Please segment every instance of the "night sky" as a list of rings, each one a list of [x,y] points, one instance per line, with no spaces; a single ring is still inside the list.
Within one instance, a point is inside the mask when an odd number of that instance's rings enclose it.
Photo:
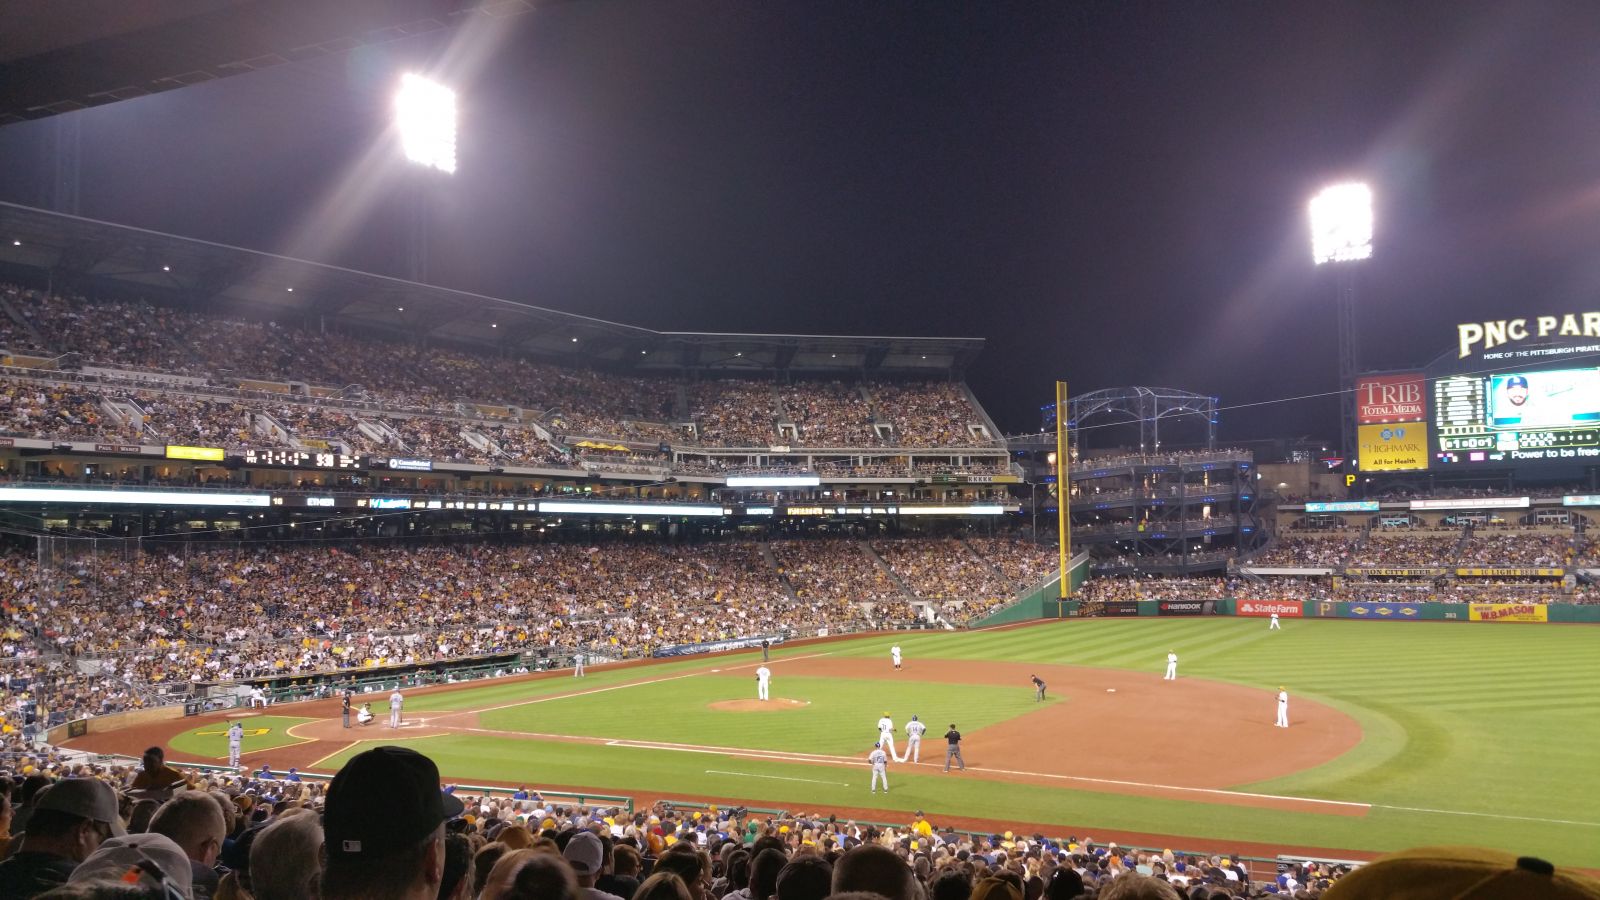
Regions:
[[[1336,389],[1332,286],[1310,261],[1304,204],[1322,183],[1353,175],[1371,180],[1378,198],[1377,256],[1364,268],[1361,321],[1367,368],[1420,366],[1450,347],[1458,320],[1600,309],[1600,6],[1592,2],[1128,3],[653,2],[578,0],[502,21],[497,42],[437,36],[274,69],[72,114],[83,134],[79,214],[389,274],[407,274],[402,208],[413,190],[426,190],[433,215],[432,282],[663,330],[984,336],[990,345],[967,378],[1005,430],[1032,430],[1058,376],[1077,392],[1117,385],[1162,385],[1215,394],[1231,406]],[[440,66],[464,94],[459,173],[450,177],[395,170],[381,137],[400,70]],[[0,128],[0,199],[51,207],[56,118]],[[1337,434],[1336,402],[1323,398],[1223,412],[1223,439]]]

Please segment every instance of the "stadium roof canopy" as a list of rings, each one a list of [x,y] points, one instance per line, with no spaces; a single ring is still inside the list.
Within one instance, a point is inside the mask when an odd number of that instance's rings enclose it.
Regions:
[[[983,349],[983,338],[882,337],[661,332],[461,291],[7,203],[0,203],[0,269],[31,275],[30,281],[123,297],[138,297],[218,315],[348,327],[398,340],[424,339],[644,371],[762,372],[774,370],[844,375],[857,373],[937,377],[961,373]]]
[[[528,12],[550,0],[207,0],[72,0],[68,2],[0,3],[0,124],[44,117],[161,92],[275,66],[344,53],[363,47],[454,29],[476,16],[502,17]]]

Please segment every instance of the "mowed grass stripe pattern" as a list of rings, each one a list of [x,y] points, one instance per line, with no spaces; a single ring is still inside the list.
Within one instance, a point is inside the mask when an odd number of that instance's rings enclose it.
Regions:
[[[582,746],[477,736],[419,741],[455,777],[571,784],[770,800],[820,809],[829,804],[1056,823],[1082,831],[1096,827],[1372,850],[1436,843],[1485,843],[1512,834],[1518,846],[1565,864],[1600,866],[1600,824],[1562,824],[1548,820],[1600,823],[1600,779],[1593,778],[1592,747],[1600,745],[1600,627],[1284,619],[1283,631],[1269,631],[1266,620],[1208,617],[1076,620],[994,631],[884,635],[785,650],[785,655],[815,654],[882,659],[884,681],[787,676],[776,666],[774,695],[813,699],[815,719],[796,712],[704,715],[711,695],[750,696],[750,671],[694,677],[492,712],[484,717],[519,729],[820,753],[865,751],[876,715],[888,707],[898,720],[917,710],[938,734],[953,708],[964,718],[1000,720],[1033,707],[1027,691],[983,686],[928,686],[914,680],[919,669],[946,660],[993,660],[1161,672],[1169,649],[1180,654],[1179,676],[1234,682],[1262,689],[1262,726],[1271,726],[1271,693],[1282,683],[1298,701],[1317,700],[1353,715],[1364,728],[1363,744],[1323,766],[1238,790],[1377,804],[1365,818],[1330,817],[899,772],[892,800],[851,788],[706,773],[707,769],[839,782],[838,768],[636,748]],[[696,660],[591,677],[485,688],[440,700],[441,708],[474,708],[597,686],[668,677],[709,666]],[[1173,735],[1197,743],[1198,754],[1257,752],[1246,735]],[[889,681],[889,647],[898,642],[905,652],[909,679]],[[752,666],[758,652],[717,657],[717,667]],[[1522,821],[1404,810],[1397,806],[1535,819]],[[1050,690],[1070,709],[1074,687],[1052,681]],[[1071,755],[1071,746],[1040,746],[1039,753]]]

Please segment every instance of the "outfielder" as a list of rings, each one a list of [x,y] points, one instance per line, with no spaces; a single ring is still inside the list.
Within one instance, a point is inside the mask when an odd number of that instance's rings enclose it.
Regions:
[[[1288,710],[1288,695],[1284,687],[1280,685],[1280,689],[1277,696],[1277,712],[1276,727],[1281,727],[1285,728],[1289,727]]]
[[[393,729],[400,727],[401,721],[401,714],[403,703],[403,697],[397,684],[389,699],[390,714],[389,721],[389,727]]]
[[[584,655],[578,652],[575,656],[575,666],[574,677],[585,677],[584,664]]]
[[[1278,613],[1275,612],[1270,614],[1269,630],[1281,630],[1281,626]]]
[[[1177,666],[1178,658],[1175,651],[1169,651],[1167,658],[1167,666],[1164,680],[1176,680]]]
[[[904,761],[895,753],[894,738],[895,727],[889,713],[885,712],[878,722],[879,736],[877,740],[878,745],[885,749],[887,753],[897,761]]]
[[[886,770],[888,758],[880,743],[869,755],[868,760],[872,767],[871,784],[871,793],[876,793],[878,782],[882,781],[885,794],[889,791]]]
[[[758,700],[765,701],[769,699],[769,686],[771,675],[770,670],[764,665],[756,669],[756,677],[758,693]]]
[[[242,724],[238,722],[232,722],[229,727],[227,733],[229,752],[229,767],[235,769],[239,766],[243,733]]]
[[[901,760],[909,759],[914,762],[920,762],[920,746],[926,726],[918,720],[917,716],[913,715],[906,726],[907,736],[907,750]]]
[[[897,670],[901,669],[902,665],[902,654],[900,646],[896,644],[891,649],[893,668]]]

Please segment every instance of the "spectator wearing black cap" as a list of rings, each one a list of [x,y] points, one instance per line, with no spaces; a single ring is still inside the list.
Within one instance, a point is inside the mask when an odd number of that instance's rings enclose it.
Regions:
[[[326,860],[322,878],[323,900],[435,900],[442,880],[445,856],[444,823],[462,813],[463,803],[440,789],[438,768],[431,759],[405,747],[381,746],[356,755],[340,771],[331,782],[324,809],[324,841]]]
[[[115,793],[108,783],[92,779],[68,779],[45,788],[35,797],[34,810],[28,822],[21,849],[0,865],[0,900],[26,900],[66,882],[75,869],[110,837],[125,835]]]

